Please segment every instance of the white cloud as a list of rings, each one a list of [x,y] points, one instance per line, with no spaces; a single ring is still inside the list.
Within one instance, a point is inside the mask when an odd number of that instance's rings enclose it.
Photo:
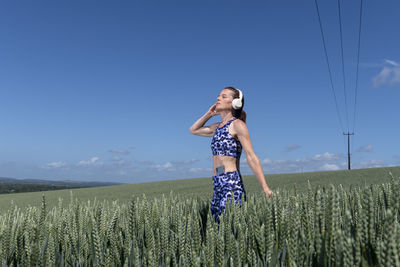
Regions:
[[[172,166],[173,165],[169,162],[166,162],[163,166],[162,164],[162,168],[171,168]]]
[[[149,160],[141,160],[137,162],[144,165],[151,165],[155,163]]]
[[[92,157],[92,158],[86,161],[83,160],[77,163],[77,166],[99,166],[104,164],[102,162],[98,162],[99,158],[97,157]]]
[[[158,162],[145,160],[140,161],[136,160],[123,160],[117,156],[103,163],[98,157],[93,157],[87,160],[83,160],[76,164],[71,165],[61,161],[50,162],[41,166],[35,166],[36,169],[41,168],[44,175],[48,176],[50,168],[56,170],[59,177],[77,177],[95,180],[110,180],[130,183],[135,182],[153,181],[168,179],[190,178],[201,177],[211,177],[212,173],[212,168],[203,159],[201,164],[197,164],[198,159],[186,159],[182,160]],[[269,174],[276,173],[285,173],[340,170],[347,169],[347,159],[342,155],[326,152],[307,157],[295,159],[287,159],[283,160],[267,158],[260,159],[264,172]],[[383,160],[373,160],[358,162],[352,160],[352,169],[381,167],[388,166]],[[243,175],[253,175],[251,168],[247,165],[245,160],[241,160],[241,170]],[[393,155],[393,163],[396,159],[400,163],[400,156]],[[4,170],[4,164],[0,163],[0,169]],[[26,177],[26,175],[17,174],[13,176]]]
[[[274,173],[299,172],[307,171],[326,170],[335,170],[339,169],[339,162],[341,158],[339,155],[327,152],[323,154],[317,154],[311,157],[301,159],[291,160],[274,160],[266,158],[267,159],[260,160],[261,163],[265,172]]]
[[[192,167],[194,168],[190,168],[189,171],[189,172],[196,173],[205,173],[203,172],[211,173],[212,169],[210,168]]]
[[[66,163],[65,162],[57,161],[58,162],[53,162],[45,164],[43,167],[45,169],[53,169],[60,168],[66,166]]]
[[[332,154],[328,152],[327,152],[323,154],[318,154],[313,157],[314,160],[322,161],[327,160],[336,160],[340,158],[338,155]]]
[[[260,162],[263,164],[271,164],[272,162],[273,161],[267,158],[265,159],[264,159]]]
[[[173,169],[174,165],[170,162],[167,162],[163,164],[159,164],[151,165],[150,168],[155,169],[162,171],[169,170]]]
[[[320,169],[321,170],[327,170],[325,171],[334,170],[338,170],[340,169],[338,165],[335,164],[331,164],[327,163],[323,165]]]
[[[157,170],[162,171],[178,171],[185,172],[189,170],[189,166],[199,161],[198,159],[192,158],[193,159],[186,160],[170,161],[163,163],[157,163],[150,161],[145,160],[139,161],[139,163],[150,166],[148,168]]]
[[[124,154],[126,155],[130,153],[129,151],[122,149],[110,149],[109,152],[114,153],[120,154]]]
[[[334,170],[347,169],[348,164],[346,160],[341,155],[326,152],[322,154],[317,154],[313,156],[300,159],[292,160],[277,160],[269,159],[267,158],[259,161],[262,165],[264,173],[281,173],[302,172],[325,171]],[[367,168],[382,167],[386,166],[383,160],[369,160],[371,161],[359,162],[352,162],[352,169]],[[251,173],[251,170],[247,164],[245,164],[243,170]]]
[[[198,160],[199,159],[193,158],[189,160],[173,161],[172,161],[174,164],[178,164],[183,165],[190,164],[200,161]]]
[[[125,164],[125,160],[124,160],[120,157],[113,157],[112,160],[114,163],[114,164],[123,165]]]
[[[373,152],[373,148],[371,144],[368,144],[370,145],[359,147],[357,150],[357,152],[367,152],[365,153]]]
[[[384,167],[385,165],[383,160],[371,160],[369,161],[361,162],[353,164],[353,168],[373,168]]]
[[[302,146],[300,146],[296,144],[292,144],[288,146],[287,146],[285,151],[288,152],[290,152],[300,148]]]
[[[199,159],[193,158],[182,158],[182,160],[151,161],[146,159],[138,160],[133,160],[125,159],[123,155],[112,155],[106,161],[98,156],[94,155],[92,157],[84,158],[80,161],[78,160],[72,164],[61,161],[43,162],[38,165],[28,166],[21,168],[20,164],[9,162],[0,162],[0,169],[5,176],[14,177],[29,178],[32,173],[39,171],[40,175],[49,179],[80,179],[87,180],[108,181],[125,182],[129,183],[136,182],[144,182],[152,180],[157,181],[168,179],[195,178],[196,177],[210,177],[212,174],[212,170],[209,166],[209,162],[197,165]]]
[[[399,64],[394,61],[385,59],[385,62],[393,66],[398,67],[400,66]]]
[[[390,60],[386,59],[383,68],[378,75],[377,75],[372,79],[373,87],[377,88],[384,85],[388,85],[392,86],[400,83],[400,66],[397,62]]]

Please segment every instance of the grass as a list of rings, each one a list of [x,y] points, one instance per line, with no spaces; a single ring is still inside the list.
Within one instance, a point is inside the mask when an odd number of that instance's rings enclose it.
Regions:
[[[11,203],[23,209],[29,206],[41,206],[42,195],[45,195],[47,204],[49,209],[57,205],[59,198],[63,199],[63,205],[66,206],[69,202],[72,191],[73,197],[85,202],[94,200],[101,201],[105,200],[112,201],[117,200],[121,202],[126,202],[130,200],[133,195],[141,197],[144,193],[148,199],[162,196],[162,194],[169,195],[171,192],[189,197],[203,197],[211,199],[213,187],[211,177],[207,178],[186,179],[134,184],[130,184],[90,188],[71,189],[51,191],[8,194],[0,195],[0,213],[10,209]],[[400,177],[400,167],[388,167],[386,168],[379,168],[333,171],[306,173],[284,174],[276,174],[266,175],[266,181],[272,190],[276,190],[280,188],[290,189],[295,187],[301,191],[305,190],[309,181],[312,187],[321,186],[326,186],[330,184],[338,185],[341,184],[347,188],[351,185],[380,184],[390,181],[391,177],[390,172],[395,177]],[[247,194],[252,194],[261,191],[260,185],[254,175],[242,177]]]

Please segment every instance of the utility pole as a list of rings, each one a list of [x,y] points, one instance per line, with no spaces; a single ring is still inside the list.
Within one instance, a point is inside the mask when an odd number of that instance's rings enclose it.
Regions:
[[[352,169],[351,168],[350,153],[350,135],[353,135],[355,134],[353,133],[350,134],[349,131],[347,134],[345,133],[342,134],[345,135],[349,136],[348,137],[348,170]]]

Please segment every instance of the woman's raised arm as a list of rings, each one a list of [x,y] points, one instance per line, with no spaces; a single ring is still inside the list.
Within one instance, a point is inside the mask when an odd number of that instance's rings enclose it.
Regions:
[[[212,136],[215,130],[219,123],[215,123],[208,126],[204,126],[205,123],[212,117],[218,114],[215,110],[215,103],[209,110],[190,127],[190,133],[201,136],[210,137]]]

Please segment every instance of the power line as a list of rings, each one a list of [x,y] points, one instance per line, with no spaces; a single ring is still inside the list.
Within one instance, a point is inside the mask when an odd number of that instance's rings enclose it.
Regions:
[[[353,134],[355,130],[356,119],[357,97],[358,82],[359,72],[359,66],[360,46],[361,36],[362,18],[363,0],[360,0],[360,7],[359,26],[358,42],[357,55],[357,64],[356,75],[355,94],[354,108],[353,125]],[[353,135],[352,149],[353,152],[353,147],[355,147],[355,142],[354,137]]]
[[[360,8],[359,27],[358,43],[357,62],[356,78],[355,95],[355,101],[354,108],[353,127],[353,132],[354,134],[355,124],[356,115],[357,97],[358,86],[359,68],[359,62],[360,48],[361,32],[362,18],[362,14],[363,0],[361,0],[360,3]]]
[[[338,5],[339,23],[340,33],[341,51],[342,68],[343,82],[344,95],[345,103],[345,110],[347,125],[347,129],[349,129],[348,111],[347,102],[346,81],[345,78],[344,55],[343,42],[342,26],[341,11],[340,4],[340,0],[338,0]]]
[[[337,100],[333,83],[330,65],[329,62],[327,51],[325,41],[324,34],[321,21],[320,14],[318,6],[317,0],[315,0],[315,4],[317,11],[320,28],[323,44],[326,60],[328,68],[329,75],[331,86],[332,92],[333,92],[336,109],[339,121],[342,131],[344,133],[343,126],[339,110],[337,102]]]
[[[358,37],[357,60],[356,84],[355,87],[355,102],[354,106],[353,129],[352,133],[349,132],[349,127],[348,108],[347,101],[346,82],[345,75],[344,58],[343,39],[342,24],[341,13],[340,0],[338,0],[339,25],[340,29],[341,54],[342,64],[343,85],[345,102],[345,107],[347,126],[348,131],[346,133],[343,131],[343,135],[347,135],[348,143],[347,141],[348,159],[348,169],[351,170],[350,135],[354,136],[355,122],[356,114],[357,96],[359,69],[360,42],[361,38],[362,12],[363,0],[361,0],[360,9],[359,33]],[[343,130],[343,126],[337,102],[336,96],[332,79],[332,76],[328,57],[322,25],[321,20],[319,9],[318,5],[317,0],[315,0],[315,4],[317,11],[320,28],[328,69],[331,85],[332,90],[334,97],[337,112],[339,120],[342,130]]]

